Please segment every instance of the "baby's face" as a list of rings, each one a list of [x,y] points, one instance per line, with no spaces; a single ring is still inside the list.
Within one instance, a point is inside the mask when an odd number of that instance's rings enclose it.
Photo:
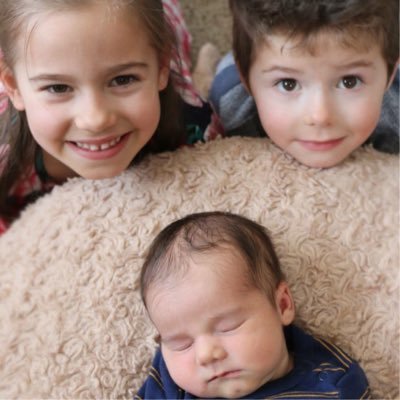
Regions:
[[[285,375],[292,368],[283,333],[283,326],[291,323],[294,315],[293,303],[286,283],[281,283],[276,294],[279,307],[274,306],[263,292],[246,284],[243,261],[235,252],[226,251],[219,254],[214,253],[195,257],[190,262],[189,270],[184,277],[174,278],[164,284],[158,284],[148,292],[147,301],[149,313],[161,337],[161,349],[170,374],[175,383],[187,392],[202,398],[235,398],[248,395],[267,382]]]
[[[273,35],[268,38],[269,45],[263,45],[257,48],[255,59],[249,74],[249,86],[255,101],[263,128],[274,143],[301,163],[311,167],[324,168],[331,167],[340,163],[350,154],[364,143],[374,130],[379,119],[383,97],[388,82],[387,67],[378,45],[373,43],[355,48],[343,45],[333,33],[322,33],[316,40],[315,52],[311,53],[303,46],[296,46],[297,42],[282,35]]]

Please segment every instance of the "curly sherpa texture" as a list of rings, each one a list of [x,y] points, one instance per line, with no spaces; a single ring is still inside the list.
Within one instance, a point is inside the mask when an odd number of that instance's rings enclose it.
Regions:
[[[188,213],[207,210],[223,210],[240,213],[265,225],[270,231],[295,298],[298,324],[311,332],[332,340],[358,360],[367,373],[375,398],[399,398],[399,165],[397,156],[379,153],[370,148],[360,149],[340,166],[324,170],[312,169],[301,165],[272,145],[268,139],[230,138],[149,157],[139,165],[113,179],[91,181],[78,178],[70,180],[26,209],[20,218],[0,240],[0,398],[48,398],[61,399],[96,398],[130,398],[144,379],[155,347],[153,329],[143,309],[138,292],[138,276],[146,249],[153,237],[168,223]]]

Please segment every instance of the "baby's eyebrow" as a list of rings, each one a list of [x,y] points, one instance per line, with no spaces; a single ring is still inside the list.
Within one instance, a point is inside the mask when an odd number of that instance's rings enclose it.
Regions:
[[[171,343],[179,341],[187,340],[189,337],[188,335],[177,333],[179,334],[165,335],[167,336],[159,335],[159,343]]]

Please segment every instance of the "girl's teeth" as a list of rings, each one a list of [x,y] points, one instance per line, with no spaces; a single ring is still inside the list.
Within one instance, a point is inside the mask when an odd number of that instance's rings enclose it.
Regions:
[[[110,141],[111,142],[100,144],[102,145],[89,144],[82,142],[76,142],[77,147],[87,150],[95,152],[96,151],[103,151],[108,149],[114,146],[118,143],[120,142],[121,138],[121,136],[117,138]]]

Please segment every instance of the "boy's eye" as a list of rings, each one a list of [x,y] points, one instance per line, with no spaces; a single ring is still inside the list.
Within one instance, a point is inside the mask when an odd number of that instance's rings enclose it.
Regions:
[[[125,86],[130,84],[134,82],[139,80],[136,76],[132,75],[122,75],[114,78],[111,82],[111,86]]]
[[[357,78],[359,77],[352,75],[347,76],[343,77],[339,83],[339,87],[342,88],[348,89],[352,89],[359,86],[361,82],[360,78]]]
[[[62,94],[67,92],[70,91],[70,87],[68,85],[62,84],[53,84],[55,85],[50,85],[45,88],[48,92],[56,94]]]
[[[298,82],[294,79],[289,78],[287,79],[283,79],[278,82],[278,87],[282,90],[288,92],[296,90],[298,87]]]

